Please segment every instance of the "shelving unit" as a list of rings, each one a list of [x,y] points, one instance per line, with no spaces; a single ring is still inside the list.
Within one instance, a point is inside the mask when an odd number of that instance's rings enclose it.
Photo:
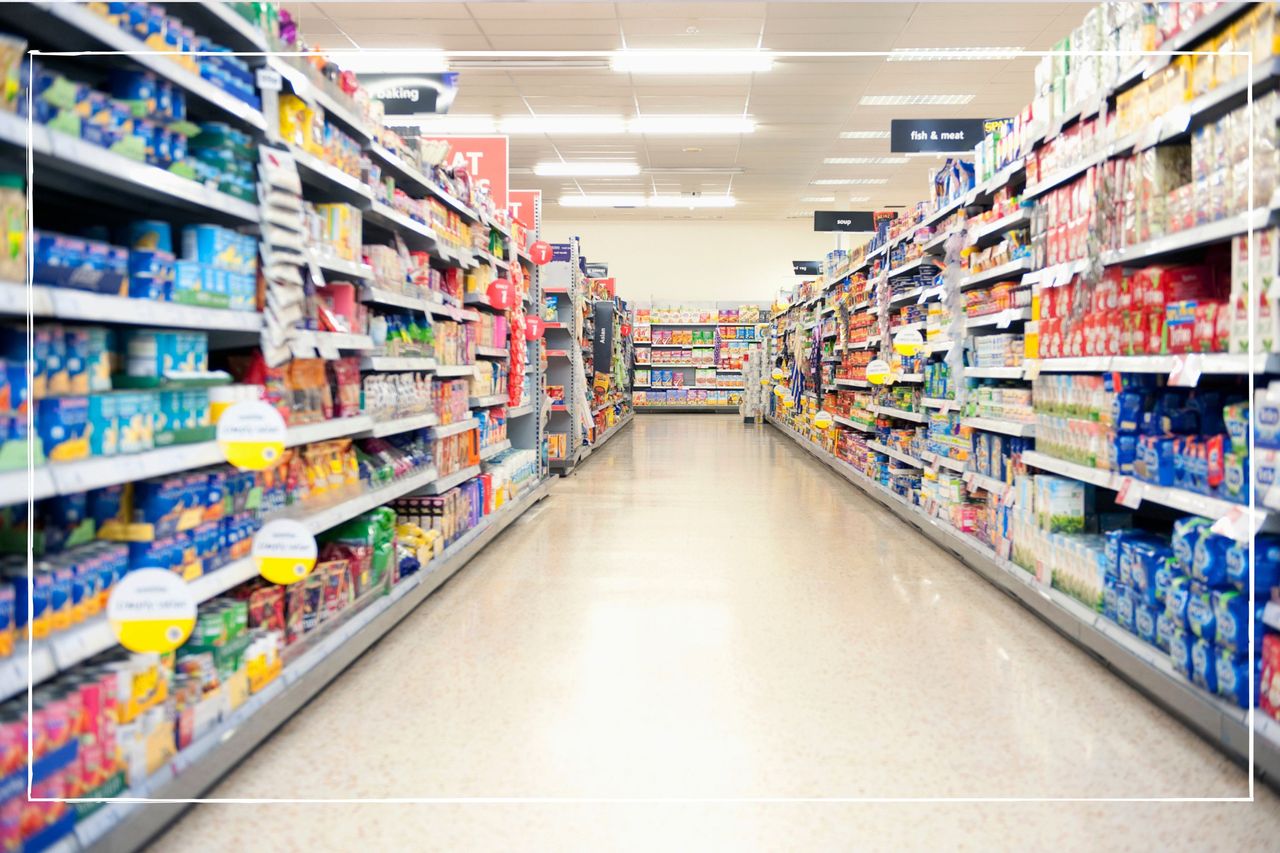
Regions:
[[[1072,248],[1094,256],[1066,259],[1038,241],[1062,221],[1045,196],[1085,178],[1093,167],[1158,146],[1185,145],[1196,130],[1246,106],[1245,79],[1265,94],[1280,83],[1280,61],[1272,56],[1231,80],[1213,80],[1208,91],[1184,103],[1178,100],[1136,132],[1118,136],[1121,95],[1163,69],[1169,59],[1157,53],[1138,62],[1119,84],[1034,135],[1007,128],[1002,143],[1012,158],[987,178],[921,216],[908,206],[907,221],[888,224],[866,245],[828,255],[826,277],[798,286],[773,312],[773,340],[789,344],[836,304],[847,319],[829,356],[824,348],[815,394],[807,363],[797,358],[807,383],[794,408],[774,407],[771,422],[829,466],[902,516],[1109,664],[1238,760],[1249,755],[1247,714],[1173,670],[1169,653],[1121,626],[1114,602],[1129,595],[1120,580],[1108,605],[1101,591],[1113,577],[1088,578],[1087,592],[1073,587],[1074,574],[1060,584],[1086,600],[1097,590],[1098,610],[1053,587],[1060,565],[1051,562],[1036,519],[1018,514],[1019,487],[1030,489],[1023,477],[1057,477],[1090,485],[1102,514],[1119,526],[1130,511],[1136,526],[1165,535],[1179,513],[1210,520],[1215,534],[1246,542],[1254,532],[1280,530],[1280,519],[1258,494],[1253,507],[1237,502],[1224,485],[1211,494],[1145,482],[1136,474],[1113,472],[1105,452],[1072,451],[1070,439],[1052,448],[1079,461],[1049,453],[1050,442],[1068,428],[1041,403],[1037,378],[1065,374],[1159,375],[1164,386],[1219,391],[1225,400],[1244,399],[1280,373],[1280,354],[1190,351],[1182,354],[1045,357],[1048,321],[1063,318],[1062,341],[1079,309],[1045,312],[1045,305],[1064,284],[1087,289],[1105,269],[1192,264],[1221,256],[1232,238],[1280,223],[1280,197],[1225,203],[1227,215],[1206,223],[1202,189],[1192,186],[1199,220],[1152,221],[1150,234],[1130,235],[1108,219]],[[894,333],[918,325],[903,307],[937,298],[943,304],[941,329],[930,324],[924,347],[923,396],[904,411],[909,394],[897,387],[895,396],[846,378],[850,354],[895,362],[887,330],[895,322]],[[865,436],[854,419],[836,416],[832,428],[820,430],[813,421],[818,410],[848,411],[850,389],[865,389],[857,409],[877,412],[895,440]],[[1250,7],[1223,4],[1164,45],[1171,50],[1194,48],[1204,34],[1220,32]],[[1269,778],[1280,772],[1280,724],[1257,713],[1258,767]],[[965,501],[979,503],[994,525],[977,528],[994,546],[950,526],[960,480]],[[945,271],[936,285],[887,294],[889,278],[913,274],[929,256],[944,257]],[[1092,144],[1043,150],[1071,125],[1096,116],[1116,124],[1095,124]],[[1108,175],[1085,193],[1098,205],[1118,204],[1105,190]],[[1000,470],[974,470],[993,453],[1002,453]],[[912,430],[919,458],[900,451]],[[1005,551],[1038,566],[1033,572],[1017,566]],[[896,385],[907,371],[891,367],[889,384]],[[946,388],[932,387],[928,376],[946,375]],[[1200,639],[1216,655],[1219,639]],[[1016,555],[1019,545],[1035,550],[1034,557]],[[871,330],[871,342],[847,343]],[[788,356],[807,347],[778,346]],[[1187,177],[1173,168],[1174,187]],[[1191,348],[1218,348],[1218,339]],[[1074,290],[1077,304],[1092,294]],[[1099,440],[1108,440],[1106,415]],[[913,481],[910,467],[925,469]]]
[[[108,67],[150,72],[184,95],[192,123],[219,122],[247,136],[250,147],[287,146],[297,166],[303,202],[348,204],[353,208],[365,245],[402,240],[411,250],[427,252],[434,269],[468,270],[482,264],[508,272],[519,264],[530,284],[527,302],[538,302],[537,270],[516,240],[516,230],[453,197],[419,169],[382,147],[353,102],[300,58],[271,54],[267,39],[227,4],[181,3],[162,11],[234,52],[251,68],[278,71],[284,90],[296,93],[355,141],[409,197],[438,199],[489,242],[479,252],[380,200],[380,192],[359,176],[281,141],[277,92],[253,88],[260,108],[222,88],[216,76],[192,70],[195,66],[155,51],[88,4],[11,4],[0,9],[0,23],[48,54],[39,60],[75,79],[77,67],[101,90]],[[208,727],[195,742],[146,778],[133,777],[122,798],[192,799],[206,793],[215,781],[525,511],[549,493],[540,418],[544,393],[539,342],[529,342],[528,373],[522,364],[514,380],[533,390],[511,408],[505,386],[472,386],[470,404],[509,429],[505,439],[490,431],[485,447],[474,447],[481,462],[439,477],[434,462],[418,449],[420,464],[387,483],[390,465],[362,488],[348,487],[327,500],[296,503],[269,516],[300,521],[312,534],[320,534],[396,499],[415,494],[442,494],[484,473],[501,471],[516,449],[540,456],[539,476],[502,486],[504,501],[416,574],[344,610],[309,644],[288,647],[283,673]],[[28,191],[39,229],[55,229],[58,208],[84,208],[65,229],[70,234],[96,222],[120,227],[132,219],[161,220],[177,230],[186,224],[211,223],[257,235],[263,219],[258,202],[212,188],[217,185],[131,158],[9,112],[0,110],[0,153],[7,163],[21,163],[30,144],[33,181]],[[467,378],[510,356],[507,346],[477,346],[475,364],[439,364],[430,347],[394,355],[353,324],[350,332],[319,331],[316,319],[282,319],[283,333],[259,312],[212,308],[9,281],[0,283],[0,315],[63,323],[208,331],[211,349],[247,350],[281,333],[293,358],[353,356],[364,373],[417,372],[435,378]],[[0,499],[6,504],[63,496],[227,463],[216,441],[201,441],[133,453],[54,462],[0,473]],[[402,281],[388,285],[358,253],[341,257],[304,236],[297,267],[309,286],[350,282],[370,313],[413,312],[436,322],[476,323],[491,307],[486,299],[453,300]],[[0,701],[79,670],[86,659],[118,647],[105,616],[96,616],[0,658]],[[150,805],[121,801],[107,804],[54,840],[47,832],[27,840],[26,849],[78,850],[140,848],[188,805],[176,802]],[[404,434],[425,430],[432,439],[478,428],[478,418],[441,426],[434,411],[396,417],[344,416],[288,428],[285,445],[292,448],[340,439],[399,441]],[[208,602],[259,576],[254,560],[242,557],[188,579],[196,602]],[[58,52],[79,54],[73,59],[50,59]]]

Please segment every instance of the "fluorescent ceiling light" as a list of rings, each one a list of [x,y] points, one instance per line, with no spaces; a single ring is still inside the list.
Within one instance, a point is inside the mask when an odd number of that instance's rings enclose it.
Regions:
[[[685,74],[752,73],[770,71],[773,65],[773,58],[768,52],[756,50],[618,50],[611,55],[610,66],[615,71],[625,73]]]
[[[576,195],[561,195],[558,201],[560,206],[569,207],[644,207],[647,199],[641,195],[612,195],[578,194]]]
[[[848,157],[829,157],[824,159],[824,164],[831,165],[896,165],[908,163],[908,158],[900,156],[850,156]]]
[[[630,132],[641,134],[670,134],[691,135],[736,134],[752,133],[755,129],[754,119],[739,115],[694,115],[643,115],[632,118],[628,123]]]
[[[848,201],[852,203],[863,202],[867,202],[871,200],[871,197],[867,196],[849,196]]]
[[[890,138],[890,132],[887,130],[862,130],[842,132],[838,135],[843,139],[860,140],[867,140],[886,139]]]
[[[566,207],[588,207],[637,208],[641,207],[662,208],[727,208],[736,206],[736,199],[730,195],[692,196],[673,194],[644,196],[640,195],[571,194],[566,194],[559,197],[559,205]]]
[[[613,115],[520,115],[504,116],[499,123],[499,130],[503,133],[511,135],[540,134],[571,134],[594,135],[619,134],[626,131],[626,123],[621,116]]]
[[[834,186],[845,185],[879,185],[888,183],[888,178],[833,178],[831,179],[816,179],[811,182],[814,185]]]
[[[1000,60],[1013,58],[1019,55],[1025,48],[1019,47],[976,47],[954,48],[894,48],[886,59],[890,62],[901,61],[959,61]]]
[[[801,202],[818,203],[827,203],[836,201],[834,196],[806,196],[799,199]]]
[[[360,74],[393,74],[438,73],[449,70],[446,54],[442,50],[422,49],[363,49],[328,51],[329,56],[340,68]]]
[[[976,95],[970,94],[930,94],[928,95],[878,95],[862,96],[859,102],[860,106],[906,106],[929,105],[964,105],[970,103]]]
[[[558,161],[538,162],[533,168],[533,173],[538,176],[632,176],[640,174],[640,167],[636,162],[608,161]]]
[[[648,198],[648,206],[655,208],[729,208],[736,206],[736,199],[730,195],[691,196],[673,195],[653,195]]]
[[[386,116],[385,121],[388,125],[418,127],[424,134],[496,134],[498,129],[495,117],[490,115],[476,114],[448,114],[450,115],[425,117],[419,116]]]

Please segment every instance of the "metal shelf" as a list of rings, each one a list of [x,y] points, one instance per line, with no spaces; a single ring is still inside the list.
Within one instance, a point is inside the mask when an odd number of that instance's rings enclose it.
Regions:
[[[393,587],[389,594],[350,616],[335,632],[298,657],[276,679],[171,760],[158,772],[126,792],[130,798],[152,798],[169,803],[109,802],[77,825],[75,835],[82,848],[139,849],[167,826],[228,771],[255,750],[280,725],[289,719],[325,686],[461,568],[528,509],[547,496],[550,486],[546,479],[492,513],[419,571]]]
[[[122,196],[157,206],[153,213],[168,210],[236,226],[260,221],[258,204],[241,200],[155,166],[133,160],[77,138],[53,131],[42,125],[32,125],[30,137],[35,183],[87,198],[119,205]],[[28,140],[27,120],[9,111],[0,111],[0,141],[24,149]]]
[[[482,461],[487,460],[511,448],[511,442],[508,440],[504,440],[495,444],[484,447],[479,450],[478,456]]]
[[[313,535],[320,533],[385,503],[424,486],[436,479],[435,468],[428,468],[409,475],[393,483],[357,495],[343,494],[327,506],[297,506],[271,515],[268,520],[287,518],[302,522]],[[34,672],[38,680],[69,669],[93,656],[116,646],[116,638],[104,614],[37,642],[31,650],[38,663]],[[256,576],[258,571],[255,563],[250,557],[233,562],[189,581],[192,597],[198,602],[206,601]],[[10,686],[4,679],[9,673],[0,669],[0,692]],[[26,683],[19,683],[17,693],[26,689]]]
[[[534,411],[534,405],[532,403],[508,409],[507,416],[508,420],[524,416],[530,414]]]
[[[833,415],[833,420],[837,423],[863,432],[874,433],[876,429],[872,426],[868,426],[853,420],[837,415]]]
[[[435,371],[437,367],[436,359],[424,357],[370,356],[361,359],[361,369],[366,371],[381,372],[414,371]]]
[[[355,281],[373,281],[374,275],[372,268],[366,264],[336,257],[332,255],[323,255],[312,251],[311,259],[319,268],[346,277]]]
[[[795,440],[800,447],[960,559],[994,585],[1014,595],[1020,602],[1083,648],[1107,661],[1117,673],[1241,763],[1249,757],[1249,713],[1195,687],[1172,669],[1165,654],[1128,633],[1093,610],[1039,581],[1026,571],[999,556],[991,548],[911,504],[770,416],[766,421]],[[1257,735],[1254,759],[1259,770],[1268,777],[1280,776],[1280,725],[1261,714],[1255,714],[1253,726]]]
[[[470,377],[476,374],[477,365],[473,364],[457,365],[449,365],[437,364],[435,371],[438,377]]]
[[[479,421],[475,418],[469,418],[465,420],[449,424],[439,425],[431,427],[431,434],[433,439],[438,439],[475,429],[479,426]]]
[[[255,311],[239,311],[227,309],[208,308],[101,294],[73,289],[35,285],[30,291],[34,316],[105,323],[256,333],[262,328],[262,315]],[[0,315],[26,316],[28,291],[24,284],[0,282]]]
[[[473,465],[439,478],[424,488],[426,494],[435,495],[442,494],[468,480],[480,475],[482,470],[479,465]]]
[[[1031,319],[1031,307],[1007,309],[991,314],[965,318],[964,323],[966,329],[973,329],[994,326],[1001,330],[1007,328],[1014,323]]]
[[[959,286],[962,290],[968,288],[999,281],[1018,276],[1030,268],[1031,261],[1030,257],[1023,257],[1005,263],[984,271],[960,278]]]
[[[507,348],[482,346],[476,345],[476,356],[483,358],[506,358],[509,354]]]
[[[508,399],[507,394],[487,395],[489,396],[470,397],[470,404],[471,408],[485,408],[495,406],[505,405]]]
[[[872,406],[872,410],[879,414],[886,416],[919,423],[923,423],[928,420],[928,416],[923,413],[882,406]]]
[[[1024,451],[1023,464],[1118,492],[1128,482],[1128,493],[1137,498],[1192,514],[1215,520],[1231,515],[1250,512],[1247,504],[1240,504],[1175,488],[1159,486],[1113,472],[1060,459],[1039,451]],[[1260,521],[1267,519],[1265,513]]]
[[[967,378],[1012,379],[1021,379],[1024,374],[1024,367],[969,367],[965,366],[963,370],[963,376]]]
[[[915,457],[892,448],[879,442],[873,441],[868,441],[867,446],[873,450],[891,457],[911,466],[918,468],[922,468],[926,466],[923,461]]]
[[[966,417],[961,419],[961,425],[989,432],[994,432],[1017,437],[1035,437],[1035,424],[1031,422],[1022,422],[1006,420],[1001,420],[984,417]]]
[[[324,196],[363,208],[373,202],[373,190],[361,181],[359,177],[353,176],[309,153],[290,146],[288,150],[298,166],[299,175],[304,185],[304,196],[309,196],[306,186],[319,191]]]
[[[363,436],[372,437],[383,437],[435,426],[438,422],[438,416],[433,412],[380,421],[375,421],[372,427],[361,435]]]
[[[365,149],[382,163],[384,170],[391,171],[397,179],[397,186],[407,185],[436,198],[473,224],[479,221],[479,215],[471,208],[433,183],[427,176],[397,155],[375,141],[368,144]]]

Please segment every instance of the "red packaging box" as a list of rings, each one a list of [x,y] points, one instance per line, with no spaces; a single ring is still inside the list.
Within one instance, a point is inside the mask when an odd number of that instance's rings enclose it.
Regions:
[[[1162,307],[1170,303],[1191,300],[1217,300],[1219,296],[1212,269],[1204,265],[1188,265],[1175,267],[1150,266],[1139,271],[1136,277],[1139,281],[1139,287],[1143,295],[1143,304],[1148,307]]]
[[[1280,635],[1269,633],[1263,636],[1261,647],[1261,677],[1257,691],[1259,708],[1266,714],[1274,719],[1280,720]]]

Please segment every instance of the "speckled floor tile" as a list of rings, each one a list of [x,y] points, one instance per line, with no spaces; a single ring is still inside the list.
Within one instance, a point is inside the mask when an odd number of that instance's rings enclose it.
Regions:
[[[770,428],[746,426],[736,416],[642,415],[290,721],[211,793],[219,797],[403,797],[696,798],[783,797],[1230,797],[1247,795],[1246,773],[1020,606]],[[199,806],[155,845],[161,851],[267,847],[271,849],[820,849],[931,847],[994,849],[1185,846],[1257,849],[1280,846],[1280,814],[1273,794],[1259,785],[1256,804],[1065,804],[611,803]]]

